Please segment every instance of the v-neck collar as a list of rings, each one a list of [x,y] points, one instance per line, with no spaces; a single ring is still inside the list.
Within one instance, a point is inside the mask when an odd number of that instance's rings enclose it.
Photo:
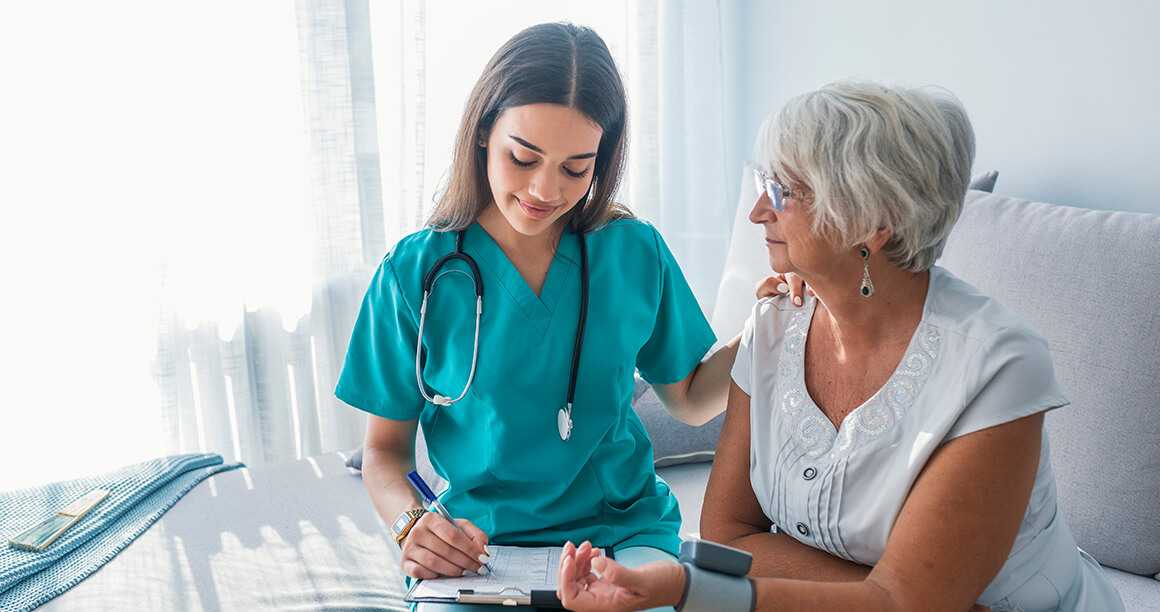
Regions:
[[[910,364],[917,354],[920,358],[933,357],[931,349],[928,345],[930,338],[926,332],[928,313],[936,285],[936,270],[933,266],[928,277],[928,286],[919,323],[914,330],[902,357],[884,384],[867,399],[844,416],[841,422],[836,426],[809,393],[806,383],[805,358],[809,332],[818,302],[815,296],[800,314],[800,340],[797,344],[799,348],[792,357],[796,360],[796,379],[790,384],[799,389],[805,404],[813,411],[812,420],[827,427],[827,436],[831,441],[846,433],[848,428],[854,425],[868,409],[867,407],[879,404],[884,396],[900,384],[900,379],[915,377]],[[929,372],[929,362],[922,366],[922,383]],[[912,386],[909,399],[913,400],[915,394]],[[788,347],[788,343],[782,347],[784,352]],[[791,356],[783,354],[783,359]]]
[[[574,283],[579,265],[579,251],[578,238],[573,232],[565,231],[553,257],[539,295],[535,293],[514,264],[493,237],[477,222],[467,228],[464,249],[482,260],[482,273],[493,275],[497,283],[528,319],[546,325],[550,320],[562,295],[566,293],[570,283]]]

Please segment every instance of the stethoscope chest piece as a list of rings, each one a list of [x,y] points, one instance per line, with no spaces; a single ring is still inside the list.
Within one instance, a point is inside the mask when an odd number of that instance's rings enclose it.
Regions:
[[[558,429],[561,440],[566,441],[570,438],[573,425],[569,410],[566,406],[558,411]]]
[[[418,388],[423,398],[437,406],[448,407],[462,400],[467,394],[474,380],[479,353],[480,327],[483,304],[483,282],[478,265],[463,249],[465,231],[458,231],[455,251],[440,258],[425,275],[422,288],[423,292],[416,343],[415,360],[415,375]],[[457,397],[453,398],[439,394],[429,394],[422,375],[423,365],[423,337],[426,320],[428,299],[432,292],[436,281],[444,275],[453,273],[462,274],[471,278],[475,287],[476,300],[474,338],[471,368],[463,389]],[[579,320],[574,344],[566,405],[558,411],[557,420],[559,434],[562,441],[569,440],[573,427],[572,412],[586,322],[588,301],[588,275],[586,243],[584,233],[578,233],[580,253],[581,277],[581,297],[579,311]],[[470,274],[459,269],[439,270],[448,262],[456,259],[464,261],[470,269]]]

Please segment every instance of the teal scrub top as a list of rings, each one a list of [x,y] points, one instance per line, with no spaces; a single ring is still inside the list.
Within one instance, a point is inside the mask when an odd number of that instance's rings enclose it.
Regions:
[[[562,238],[538,297],[498,245],[477,223],[465,230],[464,251],[478,262],[484,287],[477,371],[467,396],[446,408],[426,402],[416,388],[415,355],[423,277],[439,258],[455,250],[456,233],[425,229],[402,239],[381,263],[364,298],[336,390],[336,397],[355,407],[387,419],[420,420],[433,467],[450,485],[439,497],[454,516],[468,519],[487,533],[493,543],[511,545],[552,545],[587,540],[604,547],[650,546],[678,554],[680,517],[677,499],[654,470],[652,444],[631,405],[635,369],[651,384],[677,383],[692,372],[716,339],[668,247],[651,224],[623,218],[588,233],[589,308],[573,411],[573,432],[566,442],[559,437],[556,414],[565,403],[579,315],[580,271],[578,236],[567,232]],[[470,372],[475,325],[475,291],[469,275],[453,273],[442,276],[430,294],[424,332],[422,373],[430,395],[459,396]],[[453,261],[442,270],[470,270],[461,261]]]

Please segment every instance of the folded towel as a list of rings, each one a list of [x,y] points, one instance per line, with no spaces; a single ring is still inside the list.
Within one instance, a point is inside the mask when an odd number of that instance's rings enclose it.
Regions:
[[[198,483],[213,474],[241,467],[240,463],[224,464],[220,454],[189,454],[156,459],[125,468],[106,475],[51,484],[43,487],[0,493],[0,603],[0,610],[29,610],[64,592],[98,569],[126,547]],[[53,514],[69,503],[97,487],[109,490],[109,496],[42,553],[16,549],[7,544],[8,539]]]

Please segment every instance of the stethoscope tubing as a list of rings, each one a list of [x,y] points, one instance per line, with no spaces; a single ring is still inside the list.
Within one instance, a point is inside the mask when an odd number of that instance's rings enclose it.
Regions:
[[[424,276],[423,289],[415,357],[415,369],[417,385],[425,400],[439,406],[449,406],[463,399],[473,383],[478,361],[480,328],[483,305],[483,287],[482,276],[475,260],[463,250],[465,232],[461,230],[457,234],[455,251],[440,258]],[[422,378],[422,344],[428,300],[435,284],[440,277],[452,273],[460,273],[471,277],[475,286],[476,306],[472,364],[466,384],[460,394],[453,399],[440,394],[430,395]],[[589,296],[589,276],[585,235],[581,231],[578,235],[581,261],[581,297],[577,330],[574,343],[567,399],[564,409],[570,422],[573,406],[586,325]],[[471,274],[458,270],[450,270],[440,273],[442,267],[454,260],[464,261],[470,268]]]

